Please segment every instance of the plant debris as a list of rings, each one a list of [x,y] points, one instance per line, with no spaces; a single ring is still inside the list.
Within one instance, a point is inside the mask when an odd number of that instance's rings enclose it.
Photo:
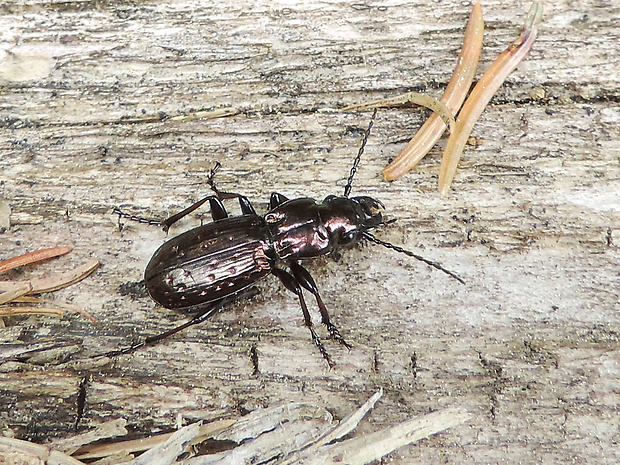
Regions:
[[[82,314],[93,322],[97,321],[93,316],[79,307],[66,303],[58,303],[32,296],[65,288],[82,280],[92,273],[99,266],[99,262],[96,258],[69,271],[55,273],[42,278],[35,278],[24,281],[0,281],[0,304],[5,304],[0,307],[0,317],[29,314],[40,314],[53,315],[62,317],[65,310],[71,310]],[[60,246],[46,249],[42,249],[5,260],[0,262],[0,274],[22,266],[28,265],[67,254],[73,249],[67,246]],[[44,305],[51,305],[54,307],[48,307]]]
[[[482,44],[484,25],[480,3],[474,5],[465,33],[463,45],[450,81],[443,96],[438,101],[420,94],[410,93],[399,96],[346,107],[342,110],[357,110],[392,106],[409,102],[430,108],[434,112],[402,151],[383,171],[385,179],[389,181],[394,180],[402,176],[415,166],[433,147],[449,125],[450,135],[441,163],[439,181],[439,190],[442,197],[447,195],[455,175],[458,162],[474,126],[487,104],[506,78],[529,53],[537,36],[538,25],[541,21],[543,11],[542,2],[534,2],[529,10],[521,36],[502,53],[480,79],[463,105],[463,103],[472,83],[479,60]],[[457,112],[458,116],[454,125],[450,123]]]

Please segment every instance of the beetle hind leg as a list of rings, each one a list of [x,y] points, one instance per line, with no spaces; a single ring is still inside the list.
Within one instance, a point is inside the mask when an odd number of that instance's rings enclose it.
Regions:
[[[229,296],[210,302],[200,307],[200,310],[190,319],[181,324],[166,331],[152,336],[147,337],[141,341],[136,342],[129,346],[90,357],[90,358],[109,357],[115,357],[132,353],[143,347],[153,345],[191,326],[197,325],[202,323],[218,312],[221,308],[242,298],[250,298],[260,293],[256,287],[252,286]]]
[[[209,202],[211,215],[214,221],[228,218],[228,214],[222,202],[223,200],[232,199],[237,199],[239,203],[241,211],[243,215],[257,215],[250,201],[244,196],[239,194],[220,191],[215,185],[213,178],[221,166],[219,162],[211,170],[207,179],[207,183],[215,195],[209,195],[194,203],[182,211],[171,216],[163,221],[141,217],[125,213],[117,207],[114,207],[113,213],[119,215],[119,220],[122,218],[137,222],[161,226],[166,233],[172,225],[199,208],[207,202]]]
[[[157,219],[147,218],[126,213],[119,208],[114,206],[113,210],[113,214],[119,215],[119,229],[121,225],[120,219],[126,219],[140,223],[158,226],[162,226],[163,222]]]
[[[91,358],[106,357],[115,357],[132,353],[143,347],[155,344],[191,326],[199,324],[206,320],[219,310],[220,310],[223,305],[231,301],[231,298],[223,298],[210,303],[201,311],[191,319],[180,325],[159,334],[147,337],[143,341],[136,342],[129,346],[97,355]]]
[[[216,195],[212,195],[205,197],[184,210],[170,217],[161,223],[166,232],[170,226],[182,218],[193,212],[205,203],[209,201],[211,215],[214,221],[228,218],[228,214],[221,200],[232,198],[237,198],[243,215],[256,215],[255,211],[248,199],[244,196],[237,194],[221,192],[218,191]]]

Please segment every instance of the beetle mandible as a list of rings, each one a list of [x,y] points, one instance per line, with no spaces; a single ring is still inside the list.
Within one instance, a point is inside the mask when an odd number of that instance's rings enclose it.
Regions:
[[[207,181],[214,194],[206,197],[162,222],[147,220],[127,214],[116,208],[114,212],[125,218],[160,225],[167,231],[171,225],[208,202],[213,221],[185,232],[164,243],[154,254],[146,268],[144,278],[148,293],[157,302],[167,308],[176,309],[201,306],[201,311],[191,320],[180,326],[127,348],[106,354],[113,355],[128,353],[138,348],[162,339],[187,327],[204,321],[237,294],[268,275],[273,274],[298,297],[305,325],[310,330],[313,341],[331,368],[333,364],[314,328],[303,293],[304,289],[314,295],[322,320],[331,337],[347,348],[351,348],[332,322],[312,276],[300,262],[325,255],[339,256],[339,250],[353,246],[364,239],[420,260],[463,282],[458,276],[436,263],[376,237],[369,231],[386,224],[381,213],[384,207],[381,202],[368,196],[350,196],[353,180],[366,145],[376,114],[375,110],[352,167],[342,196],[328,195],[321,203],[309,198],[289,199],[278,193],[271,193],[268,212],[262,216],[258,215],[247,198],[243,195],[219,191],[215,185],[213,178],[220,165],[216,163]],[[238,199],[242,215],[230,217],[221,201],[228,199]]]

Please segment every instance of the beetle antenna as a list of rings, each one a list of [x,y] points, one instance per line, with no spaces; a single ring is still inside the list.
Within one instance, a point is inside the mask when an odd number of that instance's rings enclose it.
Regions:
[[[344,197],[348,197],[351,191],[353,179],[356,172],[366,145],[372,127],[377,113],[377,109],[375,108],[368,127],[364,135],[360,148],[352,166],[347,183],[345,187],[344,193]]]
[[[363,232],[363,237],[368,240],[372,242],[383,246],[387,248],[414,258],[427,264],[441,271],[455,279],[459,281],[460,283],[465,284],[465,281],[457,275],[444,267],[438,263],[427,259],[423,257],[412,252],[390,243],[380,240],[370,233],[366,231]]]

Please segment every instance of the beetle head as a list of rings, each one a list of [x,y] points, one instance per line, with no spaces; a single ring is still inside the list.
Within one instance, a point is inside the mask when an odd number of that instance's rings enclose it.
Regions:
[[[356,243],[361,239],[364,232],[377,226],[382,223],[382,216],[381,212],[383,205],[378,201],[367,196],[363,196],[350,198],[334,196],[333,195],[325,198],[322,205],[319,208],[321,220],[330,237],[330,241],[336,246],[343,246],[352,245]]]
[[[352,201],[360,206],[363,214],[363,218],[362,223],[364,231],[365,230],[371,229],[376,227],[383,223],[382,210],[385,208],[382,202],[379,201],[368,196],[360,196],[351,198]]]

